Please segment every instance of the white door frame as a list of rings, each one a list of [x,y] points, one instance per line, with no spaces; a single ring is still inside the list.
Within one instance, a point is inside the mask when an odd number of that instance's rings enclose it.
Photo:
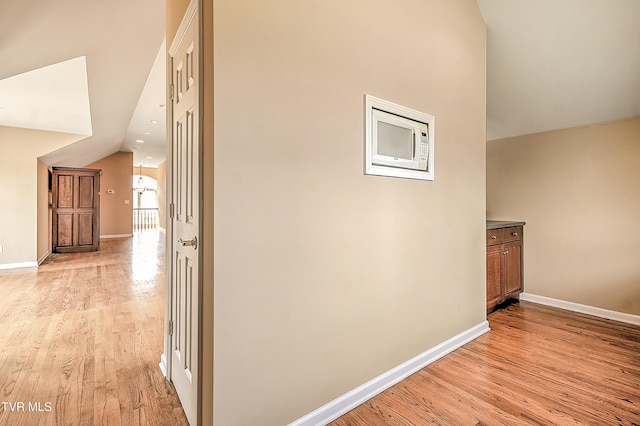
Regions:
[[[199,58],[198,63],[198,74],[199,84],[198,101],[199,131],[198,140],[199,158],[198,178],[200,182],[198,195],[199,203],[199,229],[197,237],[198,241],[202,241],[202,230],[203,214],[202,191],[203,171],[202,166],[203,122],[202,118],[203,104],[203,45],[202,41],[203,27],[202,0],[191,0],[170,48],[167,53],[166,77],[167,85],[167,139],[166,162],[167,166],[166,179],[167,208],[165,273],[166,279],[166,291],[164,333],[164,352],[161,357],[159,366],[165,378],[171,381],[172,375],[171,347],[172,343],[171,327],[173,294],[172,289],[173,266],[171,256],[173,248],[176,243],[172,220],[173,216],[174,196],[173,180],[174,176],[173,163],[173,140],[174,136],[173,119],[173,89],[169,82],[173,82],[172,68],[173,70],[172,56],[198,11],[198,36],[200,40],[197,54]],[[202,267],[198,268],[197,287],[199,304],[198,309],[198,320],[197,359],[198,365],[202,366]],[[202,423],[202,377],[200,367],[197,379],[197,425]],[[202,266],[202,250],[198,250],[198,261]]]

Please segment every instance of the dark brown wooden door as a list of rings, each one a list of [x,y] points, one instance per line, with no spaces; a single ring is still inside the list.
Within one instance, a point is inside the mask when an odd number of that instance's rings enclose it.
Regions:
[[[99,214],[100,208],[99,187],[101,170],[93,169],[84,169],[52,167],[52,250],[59,253],[72,252],[95,251],[99,249]]]

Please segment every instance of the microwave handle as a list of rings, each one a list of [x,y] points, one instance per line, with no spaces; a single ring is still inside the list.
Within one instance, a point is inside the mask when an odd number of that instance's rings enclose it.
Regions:
[[[413,137],[413,150],[412,157],[415,161],[416,155],[416,147],[418,142],[416,136],[416,130],[414,129],[412,129]]]

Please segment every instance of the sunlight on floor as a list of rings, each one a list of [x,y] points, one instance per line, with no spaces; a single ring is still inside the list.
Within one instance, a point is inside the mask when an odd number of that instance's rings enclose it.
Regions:
[[[164,270],[160,262],[163,255],[164,241],[160,240],[166,235],[156,230],[150,230],[141,232],[135,234],[132,241],[131,253],[132,291],[135,293],[144,293],[156,287],[158,282],[164,282]]]

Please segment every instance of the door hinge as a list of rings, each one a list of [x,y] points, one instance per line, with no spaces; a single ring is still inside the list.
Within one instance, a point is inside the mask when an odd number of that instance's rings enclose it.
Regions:
[[[173,320],[169,320],[169,336],[173,336]]]
[[[169,215],[170,219],[173,219],[174,217],[174,203],[170,203],[169,206]]]
[[[172,102],[174,99],[174,85],[172,84],[170,85],[169,86],[169,97]]]

